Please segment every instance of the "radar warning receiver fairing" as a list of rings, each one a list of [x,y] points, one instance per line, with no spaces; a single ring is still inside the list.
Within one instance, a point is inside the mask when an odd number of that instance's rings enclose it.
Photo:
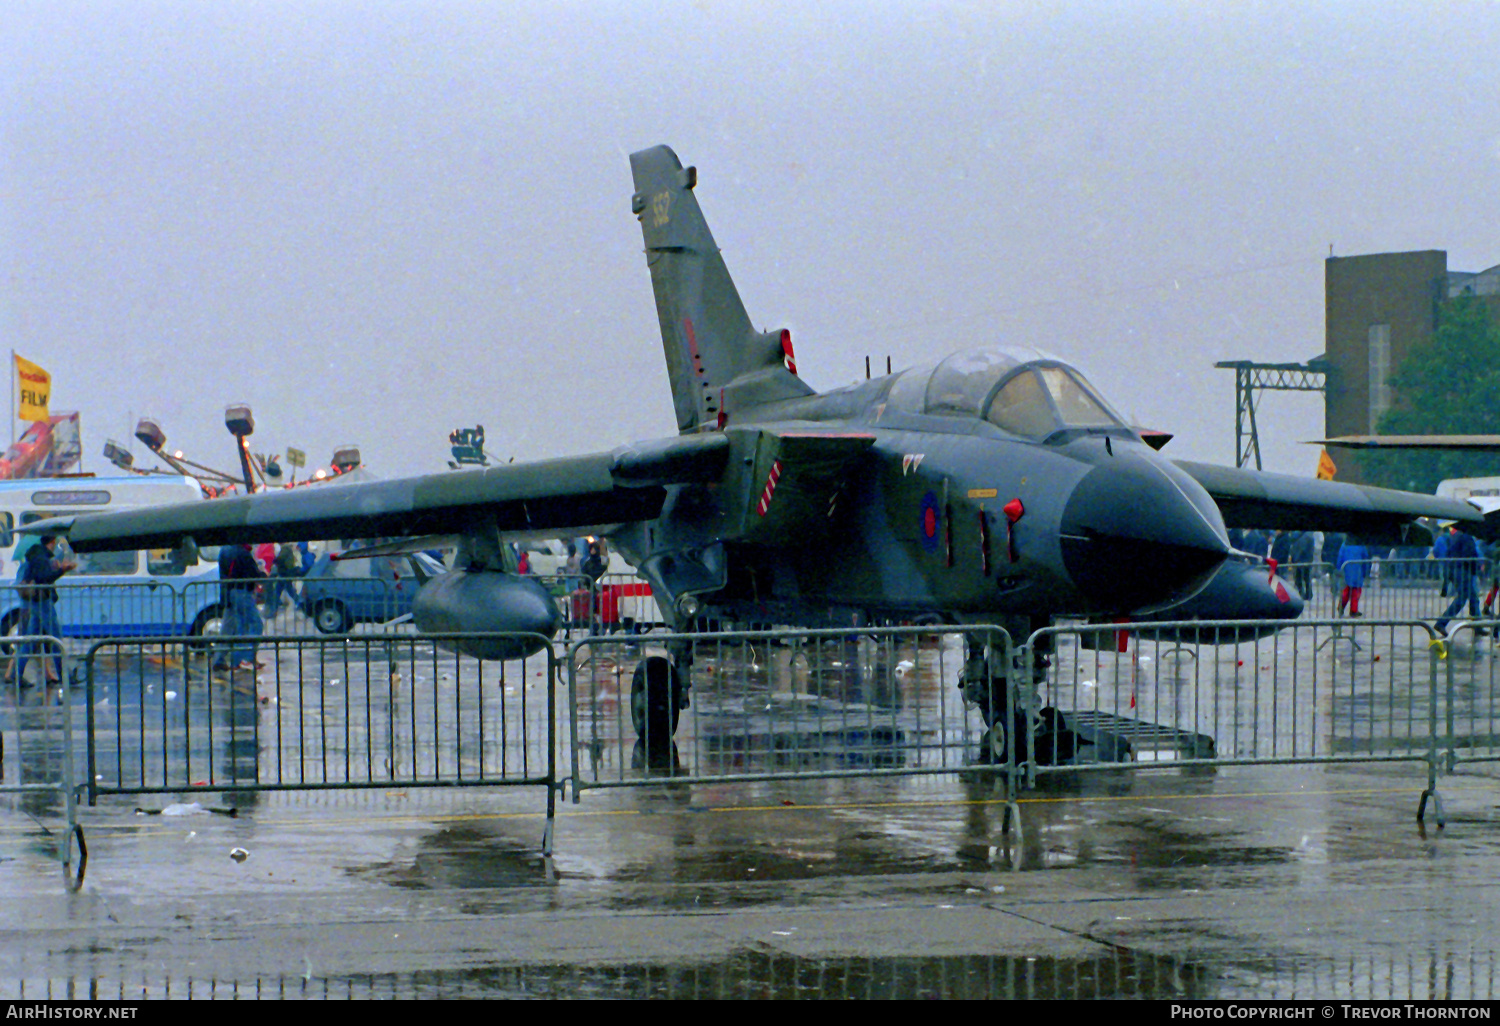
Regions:
[[[702,616],[752,623],[847,626],[884,620],[1001,626],[1021,638],[1060,614],[1166,617],[1201,592],[1225,604],[1193,615],[1232,618],[1263,607],[1293,616],[1301,603],[1264,602],[1240,583],[1262,572],[1220,571],[1231,552],[1225,526],[1321,527],[1366,535],[1395,535],[1415,517],[1478,518],[1466,504],[1426,496],[1172,461],[1148,446],[1077,369],[1037,349],[985,348],[819,395],[800,378],[789,332],[754,330],[694,196],[697,173],[662,146],[632,154],[633,211],[641,222],[679,434],[598,453],[357,486],[232,499],[165,509],[78,518],[64,528],[78,551],[338,537],[451,536],[460,542],[459,568],[423,586],[413,617],[423,630],[528,632],[550,636],[559,624],[555,604],[539,585],[508,572],[505,539],[605,534],[649,583],[671,627],[686,631]],[[669,738],[686,700],[688,645],[645,662],[632,695],[636,726],[650,739]],[[1009,667],[988,665],[983,645],[973,645],[964,671],[965,691],[989,719],[1007,722]],[[472,653],[491,658],[519,655],[528,645],[490,643]]]

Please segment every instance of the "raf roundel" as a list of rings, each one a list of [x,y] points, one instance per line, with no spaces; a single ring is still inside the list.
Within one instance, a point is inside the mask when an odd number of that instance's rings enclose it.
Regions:
[[[940,515],[938,499],[934,492],[928,490],[922,497],[919,514],[919,537],[924,548],[930,552],[935,552],[938,546],[940,526]]]

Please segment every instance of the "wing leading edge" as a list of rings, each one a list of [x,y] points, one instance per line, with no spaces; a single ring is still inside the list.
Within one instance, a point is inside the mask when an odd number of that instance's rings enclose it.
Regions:
[[[54,532],[66,535],[71,546],[79,552],[174,547],[188,537],[200,545],[394,536],[438,535],[464,531],[472,524],[494,525],[502,535],[603,531],[611,526],[658,516],[669,485],[715,480],[721,473],[730,446],[723,436],[700,435],[625,446],[610,452],[356,485],[327,485],[276,493],[56,519],[22,528],[30,533]]]
[[[1331,447],[1359,450],[1370,449],[1409,450],[1446,450],[1492,452],[1500,451],[1500,435],[1475,434],[1471,435],[1388,435],[1346,436],[1317,440],[1311,443]]]
[[[1317,529],[1350,533],[1375,540],[1382,539],[1401,541],[1403,528],[1420,517],[1480,524],[1484,518],[1472,505],[1458,500],[1385,489],[1175,460],[1175,464],[1201,484],[1219,506],[1226,526],[1283,529]]]

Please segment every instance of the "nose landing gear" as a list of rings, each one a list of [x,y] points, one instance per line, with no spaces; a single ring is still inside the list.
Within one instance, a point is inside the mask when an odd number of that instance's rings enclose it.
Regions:
[[[972,637],[967,642],[967,658],[958,684],[965,700],[976,705],[986,726],[980,745],[979,762],[986,765],[1019,765],[1030,762],[1045,766],[1070,764],[1077,755],[1080,739],[1074,731],[1068,728],[1061,713],[1050,706],[1038,709],[1034,721],[1029,723],[1021,688],[1034,688],[1045,679],[1051,661],[1043,651],[1034,653],[1029,676],[1024,656],[985,643],[985,639]]]

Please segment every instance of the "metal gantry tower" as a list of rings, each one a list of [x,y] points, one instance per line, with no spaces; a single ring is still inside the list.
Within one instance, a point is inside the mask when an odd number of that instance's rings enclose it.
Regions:
[[[1261,363],[1245,360],[1216,362],[1214,367],[1234,370],[1236,374],[1236,468],[1244,467],[1253,456],[1255,469],[1263,470],[1255,412],[1261,390],[1326,392],[1326,378],[1330,365],[1322,356],[1303,363]]]

